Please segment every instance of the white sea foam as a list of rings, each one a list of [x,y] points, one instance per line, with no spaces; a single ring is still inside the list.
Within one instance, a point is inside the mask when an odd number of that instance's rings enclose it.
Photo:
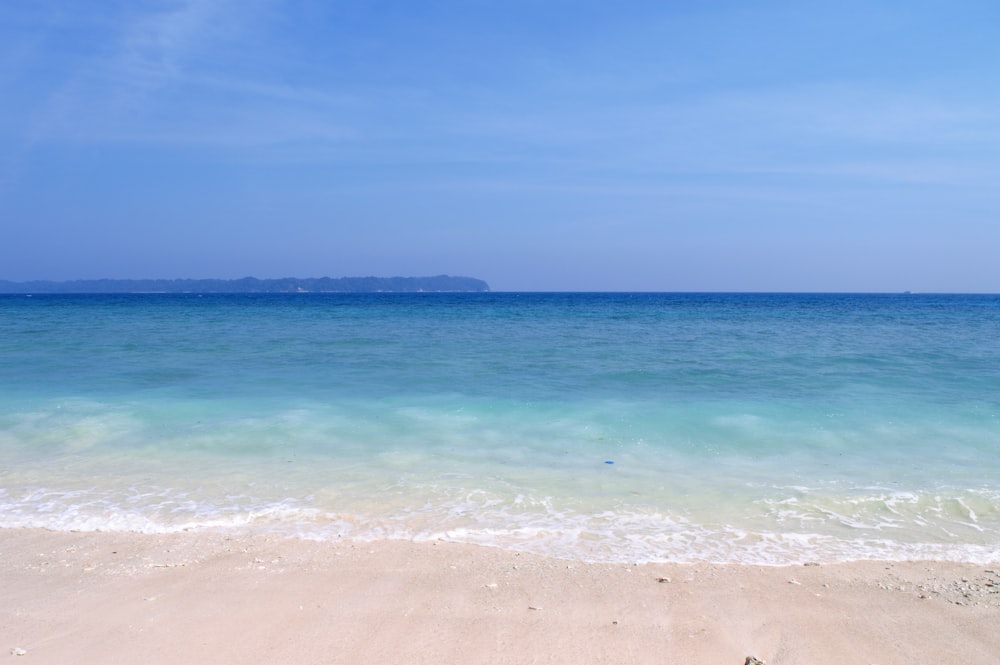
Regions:
[[[314,540],[353,540],[400,539],[419,541],[444,540],[534,552],[567,559],[598,562],[645,561],[740,563],[775,565],[815,561],[929,559],[991,563],[1000,560],[1000,533],[995,524],[990,532],[980,526],[977,542],[964,538],[920,538],[934,532],[860,520],[827,511],[834,519],[808,522],[821,528],[835,523],[863,534],[833,533],[812,529],[784,530],[744,524],[706,522],[661,512],[621,509],[587,513],[555,507],[560,503],[549,498],[520,497],[508,502],[474,491],[452,503],[428,502],[391,507],[384,504],[379,512],[334,511],[299,500],[286,499],[265,501],[242,495],[231,495],[213,502],[184,493],[175,496],[170,490],[134,491],[125,496],[94,490],[55,491],[37,488],[19,493],[0,491],[0,527],[39,527],[57,530],[88,530],[164,533],[198,530],[275,533]],[[885,534],[886,528],[903,534]]]

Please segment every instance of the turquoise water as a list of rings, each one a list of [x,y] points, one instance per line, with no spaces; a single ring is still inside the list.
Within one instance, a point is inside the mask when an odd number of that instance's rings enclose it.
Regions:
[[[485,294],[0,296],[0,526],[164,532],[195,529],[271,532],[317,539],[438,539],[485,544],[588,561],[693,561],[786,563],[864,558],[1000,561],[1000,296],[935,295],[611,294]]]

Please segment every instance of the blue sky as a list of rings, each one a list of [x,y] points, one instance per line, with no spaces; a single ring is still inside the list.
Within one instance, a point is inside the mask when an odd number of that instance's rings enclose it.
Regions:
[[[6,0],[0,4],[0,279],[336,276],[461,274],[485,278],[495,290],[739,290],[1000,292],[1000,3],[993,1],[827,1],[493,2],[346,2],[311,0]]]

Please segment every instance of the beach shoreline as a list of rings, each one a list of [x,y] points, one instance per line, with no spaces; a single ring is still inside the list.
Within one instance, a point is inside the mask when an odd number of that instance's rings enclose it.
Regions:
[[[801,663],[995,663],[1000,646],[1000,567],[958,563],[865,561],[819,565],[765,566],[722,564],[589,564],[487,547],[441,542],[322,542],[212,532],[148,535],[120,532],[58,532],[36,529],[0,529],[0,584],[5,596],[0,615],[1,649],[38,663],[360,663],[741,663],[751,655],[770,665]]]

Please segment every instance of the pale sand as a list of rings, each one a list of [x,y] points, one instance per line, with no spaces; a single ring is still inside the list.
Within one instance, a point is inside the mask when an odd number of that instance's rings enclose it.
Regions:
[[[0,530],[0,657],[26,663],[291,663],[466,664],[483,663],[665,663],[741,665],[749,654],[771,665],[835,663],[839,665],[997,664],[1000,659],[1000,566],[870,562],[814,566],[768,567],[709,565],[589,565],[494,549],[443,543],[321,543],[203,534],[169,536]],[[6,655],[13,649],[25,649],[22,657]]]

